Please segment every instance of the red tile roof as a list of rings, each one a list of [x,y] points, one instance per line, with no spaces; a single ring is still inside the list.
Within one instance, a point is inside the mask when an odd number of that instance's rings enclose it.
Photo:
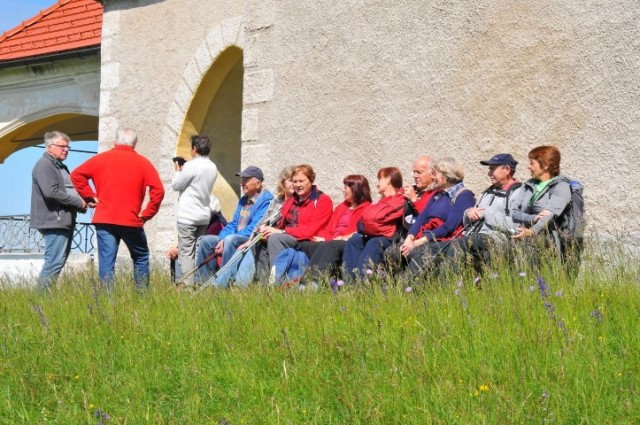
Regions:
[[[56,4],[42,11],[37,15],[14,28],[0,35],[0,61],[8,61],[76,50],[100,45],[103,10],[102,4],[95,0],[59,0]]]

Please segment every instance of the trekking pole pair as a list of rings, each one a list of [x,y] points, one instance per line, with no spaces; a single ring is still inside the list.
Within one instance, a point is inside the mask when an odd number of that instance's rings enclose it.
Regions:
[[[225,265],[224,265],[197,290],[193,295],[197,295],[209,286],[213,285],[215,281],[237,262],[251,249],[261,240],[263,239],[263,234],[258,230],[262,225],[271,226],[277,224],[281,218],[281,205],[277,206],[275,204],[270,206],[271,212],[267,214],[256,227],[249,239],[247,244],[240,249],[238,249]]]
[[[208,256],[199,264],[195,268],[184,274],[182,276],[175,284],[176,288],[180,289],[183,285],[185,280],[187,279],[195,273],[201,268],[217,257],[215,251]],[[257,229],[262,225],[266,223],[267,220],[271,218],[270,215],[273,215],[276,211],[279,215],[280,210],[275,211],[276,204],[277,198],[273,198],[268,208],[267,213],[263,218],[256,226],[250,237],[250,239],[254,237],[258,232]]]

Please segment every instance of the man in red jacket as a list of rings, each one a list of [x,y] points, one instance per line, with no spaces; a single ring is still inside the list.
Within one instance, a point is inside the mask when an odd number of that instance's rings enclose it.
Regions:
[[[126,244],[134,264],[134,280],[136,289],[140,290],[149,287],[149,250],[143,224],[157,214],[164,195],[164,189],[157,171],[148,159],[135,152],[135,146],[137,142],[137,135],[134,130],[126,128],[118,128],[113,149],[94,156],[78,167],[71,174],[72,182],[82,198],[96,202],[97,204],[92,222],[95,226],[97,231],[99,270],[100,279],[107,289],[113,289],[113,283],[118,246],[121,240]],[[141,208],[148,188],[149,200],[145,209]],[[94,183],[95,193],[89,185],[89,179]]]

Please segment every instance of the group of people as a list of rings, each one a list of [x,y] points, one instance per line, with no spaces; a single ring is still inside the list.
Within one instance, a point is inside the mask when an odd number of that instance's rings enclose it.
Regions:
[[[262,171],[252,166],[241,173],[244,196],[240,199],[234,219],[219,236],[205,236],[201,240],[196,263],[202,265],[198,280],[223,288],[232,283],[244,287],[256,278],[263,282],[273,281],[275,275],[280,277],[277,267],[304,256],[304,274],[298,279],[304,282],[318,282],[324,277],[342,278],[351,281],[384,271],[400,273],[413,279],[446,267],[473,266],[479,274],[490,264],[494,252],[505,258],[513,246],[531,246],[535,243],[556,249],[557,225],[567,213],[572,199],[569,179],[560,174],[560,151],[555,146],[539,146],[529,152],[530,179],[525,182],[516,181],[515,174],[518,163],[511,154],[502,153],[480,163],[487,168],[491,185],[477,197],[464,184],[464,171],[460,161],[450,157],[436,159],[426,156],[418,157],[413,164],[413,185],[405,186],[400,169],[386,166],[378,171],[376,186],[379,199],[373,201],[369,182],[364,175],[346,175],[343,180],[343,200],[333,209],[333,201],[315,185],[315,172],[310,165],[304,164],[284,169],[278,183],[279,191],[267,207]],[[237,218],[244,215],[253,217],[238,226]],[[219,263],[214,260],[229,245],[234,249],[222,254]],[[270,211],[279,210],[276,221],[270,219]],[[219,266],[224,267],[224,273],[215,273]],[[235,241],[241,231],[241,244]]]
[[[242,194],[232,219],[216,232],[206,232],[216,211],[212,189],[218,174],[217,167],[209,157],[211,142],[207,136],[194,135],[191,139],[191,159],[183,164],[177,161],[171,187],[179,193],[177,216],[178,246],[169,255],[178,258],[184,276],[180,281],[186,284],[198,283],[223,287],[231,285],[245,286],[256,280],[273,281],[283,256],[296,259],[304,256],[303,282],[317,282],[327,276],[349,280],[364,278],[383,269],[401,273],[414,278],[441,268],[472,264],[479,272],[491,262],[493,253],[507,253],[512,245],[526,245],[537,239],[545,246],[556,246],[558,222],[567,214],[571,200],[570,180],[560,174],[560,151],[555,146],[538,146],[528,154],[531,179],[520,183],[515,177],[518,162],[508,153],[498,154],[480,164],[487,168],[491,186],[476,197],[464,184],[464,171],[460,161],[450,157],[438,159],[423,155],[413,162],[413,185],[406,185],[398,167],[383,167],[378,171],[376,186],[378,199],[374,199],[367,177],[352,173],[343,178],[343,199],[334,209],[332,199],[315,185],[316,175],[312,165],[304,164],[285,168],[280,175],[274,195],[264,187],[264,171],[253,165],[238,173]],[[115,260],[120,239],[128,246],[134,265],[135,287],[142,289],[149,285],[149,250],[143,225],[158,212],[164,195],[163,185],[156,170],[148,160],[135,152],[137,136],[134,130],[123,128],[117,130],[114,148],[90,158],[70,174],[63,163],[69,151],[69,137],[57,131],[45,134],[46,152],[33,169],[31,225],[45,236],[45,263],[38,282],[45,290],[58,276],[69,253],[76,213],[91,207],[96,208],[93,220],[97,231],[99,276],[108,288],[113,284]],[[148,190],[149,200],[143,210],[143,201]]]

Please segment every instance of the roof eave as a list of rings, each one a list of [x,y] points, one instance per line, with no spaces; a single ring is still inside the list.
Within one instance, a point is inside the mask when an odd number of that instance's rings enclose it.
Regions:
[[[81,59],[100,54],[100,45],[95,45],[69,51],[22,58],[3,61],[0,61],[0,70],[2,70],[19,67],[26,67],[48,63],[53,63],[62,60],[77,58]]]

